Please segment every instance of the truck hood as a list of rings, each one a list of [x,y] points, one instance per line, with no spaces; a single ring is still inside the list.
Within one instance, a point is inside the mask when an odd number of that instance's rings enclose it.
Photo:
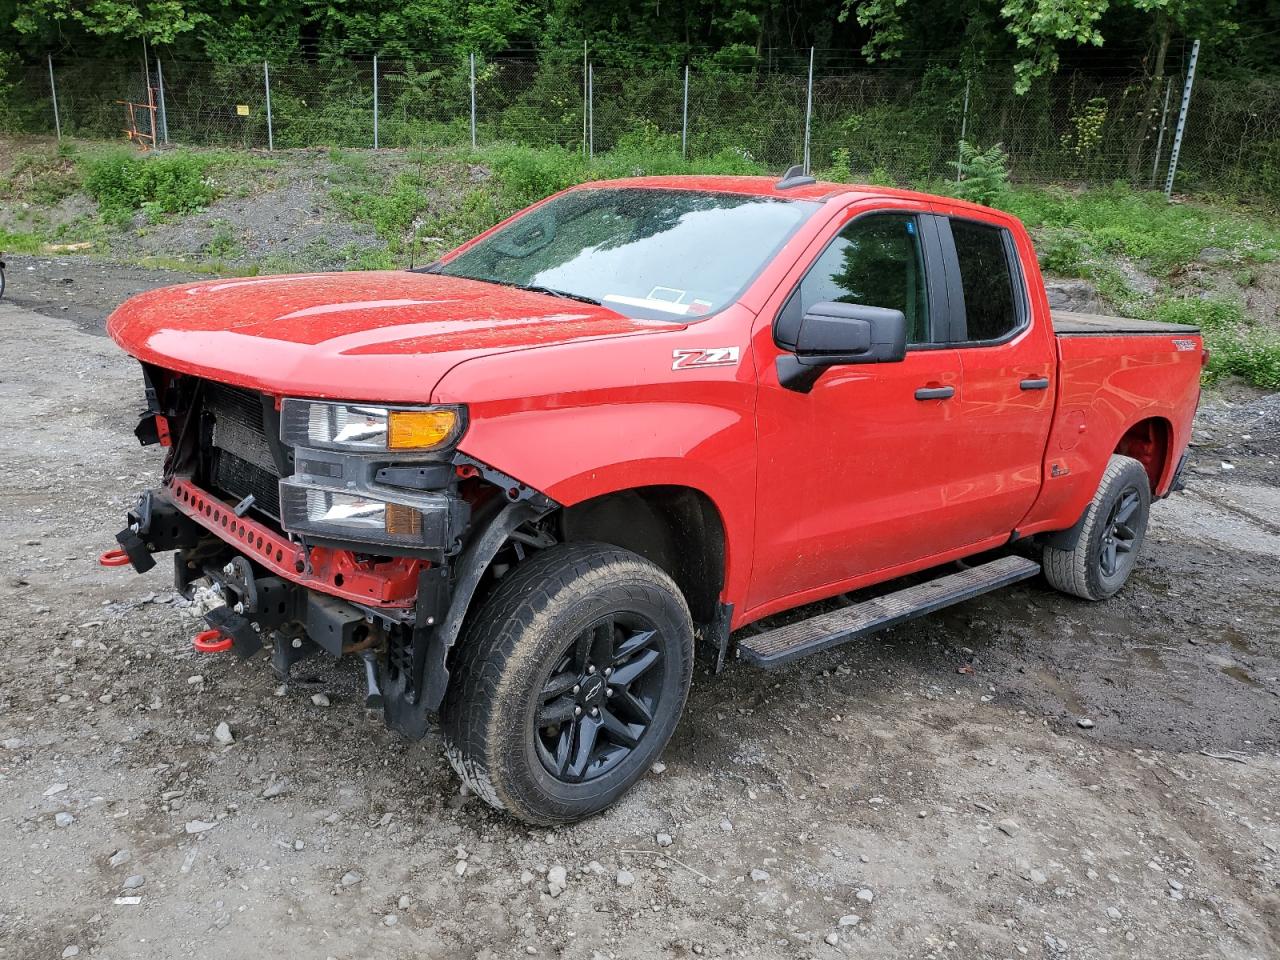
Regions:
[[[675,329],[671,322],[632,319],[604,307],[493,284],[440,275],[383,271],[274,276],[223,280],[164,288],[131,298],[109,315],[106,332],[125,350],[145,363],[277,395],[406,403],[429,401],[435,385],[452,366],[477,356],[590,339]]]

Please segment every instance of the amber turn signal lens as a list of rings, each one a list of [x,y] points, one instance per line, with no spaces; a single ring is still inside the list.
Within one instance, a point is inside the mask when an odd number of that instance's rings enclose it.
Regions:
[[[398,536],[417,536],[421,534],[422,516],[418,510],[410,506],[394,503],[387,503],[385,507],[384,520],[386,534]]]
[[[451,438],[457,424],[457,413],[451,410],[425,410],[421,411],[393,410],[389,412],[387,443],[388,449],[429,449],[439,446]]]

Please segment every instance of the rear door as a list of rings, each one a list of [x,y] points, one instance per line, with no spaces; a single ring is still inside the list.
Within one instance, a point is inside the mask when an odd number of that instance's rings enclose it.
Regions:
[[[1005,222],[977,218],[966,211],[962,216],[953,213],[938,220],[948,283],[949,340],[957,350],[963,381],[957,414],[964,427],[957,440],[949,498],[955,509],[963,514],[974,539],[1012,531],[1030,508],[1041,488],[1044,453],[1057,391],[1054,342],[1047,316],[1035,316],[1035,304],[1019,256],[1019,239]]]

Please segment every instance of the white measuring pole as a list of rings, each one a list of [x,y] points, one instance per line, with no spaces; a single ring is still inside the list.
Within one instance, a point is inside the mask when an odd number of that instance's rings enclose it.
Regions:
[[[814,47],[811,47],[808,77],[804,135],[803,168],[805,174],[809,174],[811,165],[810,150],[811,118],[812,114],[814,70]]]
[[[1166,197],[1171,197],[1182,142],[1198,56],[1200,43],[1198,39],[1194,41],[1189,63],[1178,121],[1175,133],[1167,176],[1164,190]]]
[[[48,68],[51,92],[52,105],[55,123],[56,134],[59,142],[62,138],[59,111],[52,59],[51,55],[48,55]]]
[[[274,149],[273,131],[270,90],[269,65],[265,60],[263,64],[264,78],[265,100],[269,151]]]
[[[155,61],[157,72],[157,87],[159,98],[158,104],[160,120],[161,136],[165,145],[169,146],[169,136],[167,124],[167,114],[163,75],[160,56],[158,54]]]
[[[379,107],[378,56],[374,53],[372,66],[373,74],[373,145],[375,150],[379,148]]]
[[[475,61],[475,53],[470,53],[470,124],[471,146],[474,151],[477,146],[477,104]]]
[[[682,121],[682,159],[687,159],[688,106],[689,78],[689,66],[686,62],[684,69],[683,96]]]

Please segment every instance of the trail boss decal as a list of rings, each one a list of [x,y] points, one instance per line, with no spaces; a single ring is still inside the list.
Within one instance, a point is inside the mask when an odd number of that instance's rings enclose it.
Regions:
[[[1196,348],[1196,344],[1194,340],[1186,339],[1173,339],[1172,344],[1177,350],[1182,352],[1194,350]]]
[[[682,370],[695,367],[724,366],[735,365],[739,362],[740,352],[737,346],[696,349],[674,349],[673,354],[672,370]]]

